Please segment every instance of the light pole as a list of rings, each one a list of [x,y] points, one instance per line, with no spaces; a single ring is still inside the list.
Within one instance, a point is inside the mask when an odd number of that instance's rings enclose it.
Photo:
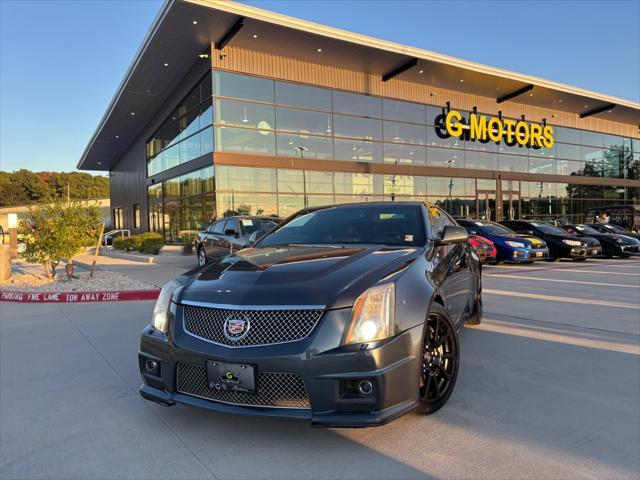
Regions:
[[[452,213],[452,189],[454,184],[453,183],[453,179],[454,178],[450,177],[450,181],[448,186],[449,190],[449,196],[448,194],[449,202],[449,212]],[[455,164],[455,158],[453,159],[449,159],[444,162],[447,166],[447,168],[451,168],[452,165]]]

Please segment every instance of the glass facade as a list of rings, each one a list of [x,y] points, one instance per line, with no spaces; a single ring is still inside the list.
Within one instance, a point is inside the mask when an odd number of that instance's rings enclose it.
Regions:
[[[442,107],[432,106],[279,81],[216,70],[213,75],[215,150],[219,151],[304,158],[399,164],[408,164],[555,175],[591,176],[609,178],[638,179],[640,167],[640,140],[606,134],[554,126],[556,144],[551,148],[532,149],[520,146],[439,138],[433,126],[436,117],[442,113]]]
[[[148,186],[148,229],[164,233],[168,242],[181,242],[206,226],[211,219],[235,214],[274,215],[285,217],[302,208],[338,203],[395,200],[427,201],[442,206],[453,215],[467,217],[495,216],[496,202],[503,202],[504,216],[551,219],[561,217],[576,221],[589,206],[638,202],[639,188],[570,184],[571,176],[582,176],[636,180],[640,178],[640,140],[555,126],[555,144],[550,150],[438,137],[433,123],[443,110],[439,107],[214,70],[198,83],[147,142],[148,177],[155,175],[214,151],[308,159],[441,167],[476,170],[538,174],[541,181],[531,182],[517,180],[501,182],[502,196],[498,198],[496,180],[477,179],[471,170],[467,178],[292,170],[221,165],[214,170],[212,166]],[[567,176],[567,183],[544,182],[544,175]]]

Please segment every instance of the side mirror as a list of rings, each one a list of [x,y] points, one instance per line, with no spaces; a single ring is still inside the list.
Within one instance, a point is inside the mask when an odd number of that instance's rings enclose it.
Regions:
[[[436,241],[436,245],[448,245],[460,243],[466,243],[469,237],[467,231],[463,227],[457,226],[446,226],[443,231],[442,235],[440,239]]]
[[[257,230],[259,231],[254,231],[249,237],[248,242],[249,240],[249,245],[254,245],[262,232],[263,231]]]
[[[235,229],[226,229],[224,233],[225,235],[236,236],[237,238],[238,234]]]

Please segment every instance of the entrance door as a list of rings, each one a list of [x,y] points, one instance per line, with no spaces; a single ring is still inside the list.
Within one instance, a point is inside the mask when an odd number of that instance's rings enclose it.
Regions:
[[[496,192],[493,190],[477,190],[476,199],[476,210],[479,218],[483,220],[489,220],[496,221]]]

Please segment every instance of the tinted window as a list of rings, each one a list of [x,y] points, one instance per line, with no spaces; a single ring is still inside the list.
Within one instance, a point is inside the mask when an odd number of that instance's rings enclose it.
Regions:
[[[380,98],[357,94],[338,91],[333,91],[333,108],[334,112],[339,113],[376,117],[382,117],[382,102]]]
[[[430,236],[433,240],[441,237],[445,226],[449,224],[448,218],[447,217],[442,210],[434,206],[430,206],[428,209],[428,214],[430,229]]]
[[[254,77],[226,72],[215,71],[214,74],[214,94],[221,96],[230,97],[254,100],[273,103],[274,99],[274,82],[270,80]]]
[[[559,228],[545,223],[532,222],[531,225],[541,231],[548,234],[558,235],[558,234],[562,235],[566,233],[566,232]]]
[[[424,105],[416,104],[397,100],[383,99],[383,117],[386,119],[417,123],[425,123],[425,118],[426,110]]]
[[[400,205],[370,205],[366,206],[349,206],[328,208],[298,215],[259,242],[258,246],[301,244],[378,244],[400,246],[418,246],[424,244],[424,229],[421,217],[421,211],[418,206]]]
[[[224,232],[224,226],[226,222],[226,220],[222,220],[214,224],[212,229],[212,233],[217,234],[223,234]]]
[[[243,235],[250,235],[257,231],[267,232],[271,230],[277,226],[275,222],[263,220],[253,219],[240,219],[241,230]]]
[[[275,100],[277,104],[296,106],[314,109],[331,111],[332,101],[331,103],[332,96],[330,90],[283,82],[275,81]]]
[[[232,230],[235,232],[237,232],[237,224],[235,219],[230,219],[228,220],[227,220],[224,226],[224,233],[225,233],[230,230]]]
[[[513,234],[514,232],[508,228],[497,224],[490,223],[478,221],[477,222],[473,222],[475,225],[474,229],[478,229],[480,232],[480,234],[498,235]]]

